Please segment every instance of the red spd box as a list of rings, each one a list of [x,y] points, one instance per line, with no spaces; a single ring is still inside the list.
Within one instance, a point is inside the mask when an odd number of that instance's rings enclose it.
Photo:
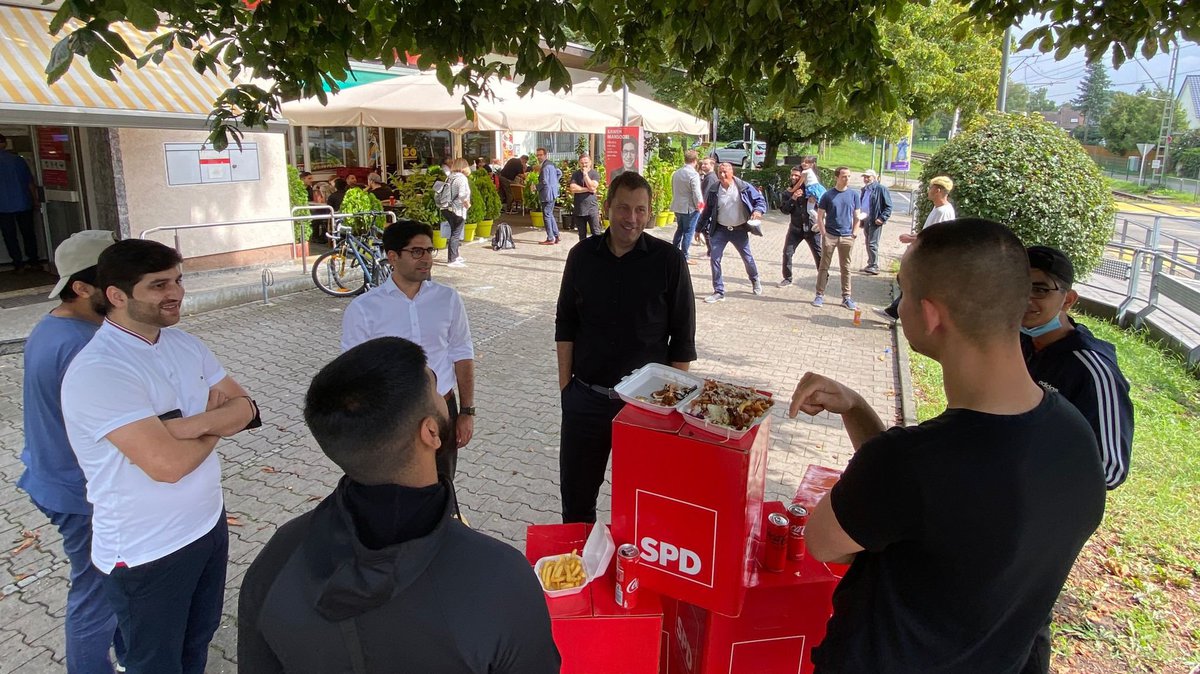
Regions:
[[[801,504],[811,512],[832,488],[840,478],[843,471],[813,464],[809,464],[792,502]],[[827,565],[833,574],[839,579],[843,577],[848,569],[848,565],[834,564]]]
[[[680,415],[653,415],[627,405],[613,422],[612,483],[613,534],[617,545],[632,543],[641,551],[640,577],[643,587],[727,615],[738,615],[752,570],[751,537],[757,527],[762,505],[769,436],[769,418],[739,439],[730,440],[684,423]]]
[[[824,638],[827,622],[832,613],[832,596],[837,580],[823,564],[807,556],[803,561],[789,561],[783,572],[772,573],[756,567],[747,590],[742,613],[737,618],[724,616],[682,601],[664,598],[665,647],[661,674],[811,674],[811,651]],[[764,503],[763,517],[784,510],[781,502]]]
[[[614,559],[605,574],[595,579],[579,594],[551,598],[546,597],[552,623],[553,636],[562,658],[561,674],[655,674],[659,673],[662,625],[662,603],[655,593],[641,588],[636,607],[626,611],[615,604]],[[542,557],[570,552],[575,549],[582,550],[592,527],[587,524],[563,524],[559,525],[532,525],[527,528],[526,555],[531,565]]]

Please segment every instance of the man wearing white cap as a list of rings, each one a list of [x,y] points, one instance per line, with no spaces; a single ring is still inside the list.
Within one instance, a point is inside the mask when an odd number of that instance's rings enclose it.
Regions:
[[[889,190],[878,178],[877,174],[872,168],[861,173],[864,184],[861,194],[861,201],[864,209],[867,213],[867,217],[864,222],[867,253],[867,265],[862,271],[868,275],[878,275],[878,244],[882,230],[892,213],[892,202]]]
[[[124,656],[124,646],[116,634],[117,620],[102,591],[103,575],[91,564],[92,508],[86,498],[86,481],[67,438],[60,399],[60,384],[72,359],[87,345],[103,320],[104,304],[96,287],[96,266],[100,253],[115,242],[111,231],[92,230],[75,233],[55,250],[55,265],[61,277],[49,296],[61,303],[40,320],[27,339],[24,351],[23,417],[25,441],[21,459],[27,468],[17,484],[60,531],[71,569],[65,621],[66,667],[70,674],[112,673],[109,651],[115,640],[118,659]]]

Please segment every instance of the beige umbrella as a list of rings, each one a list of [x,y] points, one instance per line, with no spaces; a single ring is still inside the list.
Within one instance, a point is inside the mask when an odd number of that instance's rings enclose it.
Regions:
[[[606,127],[619,125],[619,118],[543,92],[533,92],[524,97],[517,96],[516,84],[502,80],[494,80],[489,85],[494,94],[492,99],[481,98],[476,102],[474,119],[468,119],[462,103],[464,88],[457,88],[452,95],[431,71],[356,86],[328,97],[328,105],[323,106],[314,98],[283,104],[283,115],[294,125],[391,127],[421,129],[446,129],[454,131],[483,131],[506,130],[588,133],[603,133]]]
[[[699,135],[709,135],[709,122],[646,97],[628,92],[628,125],[639,126],[648,132]],[[622,114],[622,91],[610,89],[600,92],[600,78],[593,78],[573,85],[571,91],[558,95],[570,101],[613,116],[619,120]]]

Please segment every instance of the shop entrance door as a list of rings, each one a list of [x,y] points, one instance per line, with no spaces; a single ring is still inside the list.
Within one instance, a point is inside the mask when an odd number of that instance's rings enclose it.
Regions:
[[[36,177],[44,193],[43,216],[43,225],[47,251],[52,251],[63,241],[75,233],[86,229],[85,202],[80,171],[80,150],[78,129],[65,126],[34,126],[34,137],[37,160]]]

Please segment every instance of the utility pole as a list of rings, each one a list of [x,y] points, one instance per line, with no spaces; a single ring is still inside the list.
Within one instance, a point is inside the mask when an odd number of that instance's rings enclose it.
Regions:
[[[1175,105],[1175,87],[1178,65],[1179,43],[1173,40],[1172,59],[1166,94],[1156,157],[1152,164],[1151,182],[1161,185],[1166,171],[1171,135],[1173,129]]]
[[[1011,26],[1004,31],[1001,59],[999,89],[997,104],[997,110],[1004,113],[1006,110],[1009,73],[1008,67],[1010,51],[1011,31]]]

